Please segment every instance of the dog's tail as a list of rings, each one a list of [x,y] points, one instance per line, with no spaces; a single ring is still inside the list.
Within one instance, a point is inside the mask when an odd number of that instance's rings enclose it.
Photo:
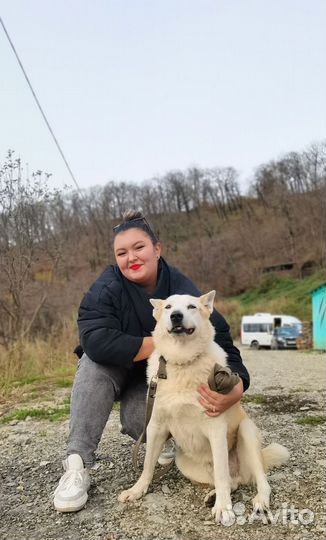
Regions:
[[[288,461],[290,454],[287,448],[277,443],[272,443],[262,450],[263,462],[265,472],[271,468],[280,466]]]

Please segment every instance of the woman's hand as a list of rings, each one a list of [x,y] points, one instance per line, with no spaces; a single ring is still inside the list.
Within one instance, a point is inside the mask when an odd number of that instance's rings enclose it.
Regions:
[[[146,337],[144,337],[143,340],[142,344],[137,354],[132,361],[136,362],[141,361],[146,359],[151,355],[154,350],[154,345],[153,338],[150,336]]]
[[[198,391],[200,395],[199,399],[199,403],[205,408],[205,412],[208,416],[215,417],[219,415],[240,400],[243,394],[243,383],[241,379],[238,384],[227,394],[222,394],[214,391],[210,389],[208,385],[202,384],[198,387]]]

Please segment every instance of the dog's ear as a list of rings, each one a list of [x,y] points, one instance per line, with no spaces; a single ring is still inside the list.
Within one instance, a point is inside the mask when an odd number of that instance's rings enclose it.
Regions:
[[[213,290],[208,293],[204,295],[200,296],[199,300],[208,310],[211,314],[212,313],[214,306],[214,300],[216,292],[217,291]]]
[[[161,306],[162,306],[163,300],[159,299],[149,299],[150,302],[154,308],[153,311],[153,316],[157,321],[158,319],[158,318]]]

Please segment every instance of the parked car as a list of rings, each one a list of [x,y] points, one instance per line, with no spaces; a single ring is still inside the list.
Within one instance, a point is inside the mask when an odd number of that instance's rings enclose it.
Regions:
[[[300,335],[300,330],[296,327],[278,327],[274,329],[271,341],[271,349],[297,349],[297,339]]]

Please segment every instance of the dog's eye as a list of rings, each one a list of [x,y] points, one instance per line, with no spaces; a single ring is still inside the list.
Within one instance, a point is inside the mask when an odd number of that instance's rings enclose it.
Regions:
[[[191,304],[186,307],[189,309],[196,309],[196,306]]]
[[[171,305],[169,304],[165,306],[165,309],[171,309]]]

